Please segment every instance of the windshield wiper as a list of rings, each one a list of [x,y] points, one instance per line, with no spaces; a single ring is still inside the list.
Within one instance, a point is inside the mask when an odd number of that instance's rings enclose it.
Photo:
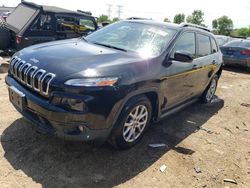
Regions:
[[[127,52],[127,50],[122,48],[116,47],[111,45],[99,43],[97,42],[93,42],[94,44],[106,47],[118,50],[122,51]]]

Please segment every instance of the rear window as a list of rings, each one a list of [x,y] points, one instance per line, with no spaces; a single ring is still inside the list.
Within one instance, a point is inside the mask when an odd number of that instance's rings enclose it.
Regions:
[[[229,42],[223,46],[232,47],[250,47],[250,40],[236,40],[238,41],[233,41]]]
[[[198,55],[197,53],[198,57],[200,57],[205,56],[211,54],[211,49],[210,38],[208,36],[200,34],[197,34],[198,46]]]
[[[20,4],[10,15],[11,16],[7,17],[7,23],[17,31],[14,32],[19,32],[32,17],[34,15],[35,15],[37,9],[34,9],[24,5]]]

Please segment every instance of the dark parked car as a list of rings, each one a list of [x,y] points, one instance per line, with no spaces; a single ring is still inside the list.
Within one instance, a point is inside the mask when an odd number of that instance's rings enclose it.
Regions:
[[[130,148],[139,141],[150,124],[198,100],[208,103],[212,100],[219,79],[222,71],[222,55],[217,45],[213,34],[205,29],[198,26],[184,24],[180,25],[142,20],[133,20],[131,21],[122,21],[105,27],[89,35],[85,38],[66,40],[32,46],[24,49],[14,55],[11,61],[9,73],[6,77],[6,82],[9,87],[10,100],[16,108],[23,116],[32,121],[38,130],[67,139],[87,141],[100,140],[107,140],[114,145],[120,148]]]
[[[225,44],[225,45],[221,47],[221,52],[222,50],[224,63],[226,65],[233,65],[245,67],[250,73],[250,40],[244,39],[237,39],[239,40],[234,40]]]
[[[19,50],[25,47],[36,44],[45,42],[58,40],[79,37],[83,35],[86,35],[90,32],[94,32],[97,28],[97,24],[95,18],[88,14],[85,14],[80,12],[76,12],[56,7],[50,6],[41,6],[33,3],[23,2],[16,7],[16,9],[7,17],[5,26],[8,30],[7,34],[5,29],[3,32],[0,28],[0,36],[4,34],[4,37],[0,38],[0,50],[5,50],[9,48],[16,50]]]

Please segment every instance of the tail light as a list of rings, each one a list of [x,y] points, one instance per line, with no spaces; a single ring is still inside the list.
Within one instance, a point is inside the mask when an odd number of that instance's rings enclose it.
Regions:
[[[240,52],[242,53],[240,54],[245,55],[250,55],[250,50],[245,50]]]
[[[20,36],[16,36],[16,44],[20,44],[22,41],[22,37]]]

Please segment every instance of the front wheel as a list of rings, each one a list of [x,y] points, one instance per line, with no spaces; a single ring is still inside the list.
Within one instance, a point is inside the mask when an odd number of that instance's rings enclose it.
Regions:
[[[127,149],[135,145],[142,137],[145,132],[146,129],[149,125],[151,119],[151,115],[152,109],[151,104],[147,97],[143,96],[139,96],[132,99],[127,103],[123,109],[117,122],[115,125],[110,137],[109,141],[114,147],[122,149]]]
[[[201,98],[201,101],[204,103],[211,103],[212,100],[216,91],[218,81],[218,77],[217,75],[213,75],[215,76],[211,79],[210,83],[204,92]]]

